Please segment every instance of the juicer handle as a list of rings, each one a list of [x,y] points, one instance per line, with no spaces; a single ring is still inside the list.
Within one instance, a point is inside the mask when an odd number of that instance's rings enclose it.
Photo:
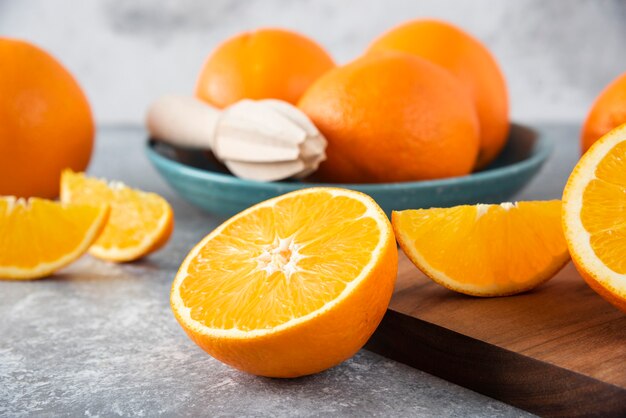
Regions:
[[[177,146],[188,148],[193,148],[211,150],[213,140],[221,111],[193,97],[177,96],[165,96],[156,100],[148,109],[146,120],[147,128],[152,138]]]

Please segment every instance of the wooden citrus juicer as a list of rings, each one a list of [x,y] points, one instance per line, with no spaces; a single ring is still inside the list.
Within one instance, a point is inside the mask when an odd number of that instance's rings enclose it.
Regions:
[[[209,150],[235,175],[242,178],[263,181],[273,181],[291,178],[302,178],[314,172],[325,158],[326,140],[305,114],[294,106],[286,102],[272,99],[260,100],[242,100],[221,111],[193,97],[175,96],[165,96],[154,102],[150,107],[147,114],[147,128],[152,138],[180,147]]]

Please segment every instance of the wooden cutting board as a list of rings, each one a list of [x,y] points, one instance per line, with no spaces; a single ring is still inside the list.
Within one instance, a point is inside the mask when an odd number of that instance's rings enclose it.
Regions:
[[[531,292],[511,297],[493,298],[475,298],[451,292],[428,279],[401,253],[396,289],[389,308],[381,324],[367,345],[368,349],[486,395],[543,416],[626,416],[626,316],[604,300],[589,288],[570,263],[552,280]]]

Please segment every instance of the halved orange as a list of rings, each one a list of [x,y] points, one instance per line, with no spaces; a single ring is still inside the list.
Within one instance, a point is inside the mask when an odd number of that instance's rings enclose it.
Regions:
[[[106,223],[109,207],[102,205],[64,204],[37,198],[21,199],[11,196],[0,197],[0,278],[21,280],[42,278],[67,265],[82,255],[97,238]]]
[[[173,212],[167,201],[155,193],[149,193],[133,189],[119,182],[108,182],[102,179],[90,178],[81,173],[75,173],[70,170],[65,170],[62,175],[61,182],[61,200],[65,202],[99,204],[108,204],[111,209],[110,217],[104,230],[98,239],[89,250],[90,255],[109,261],[122,262],[135,260],[145,256],[159,249],[168,241],[173,229]]]
[[[537,201],[531,202],[503,203],[499,205],[480,204],[473,206],[466,205],[449,208],[439,208],[393,212],[392,223],[398,242],[410,260],[425,274],[437,283],[457,292],[475,296],[505,296],[527,291],[550,279],[567,263],[569,257],[560,222],[561,201]]]
[[[596,142],[581,158],[571,174],[564,190],[563,199],[563,226],[567,243],[575,266],[588,284],[598,293],[621,310],[626,312],[626,123],[608,133]]]
[[[383,211],[370,197],[358,192],[335,188],[311,188],[294,192],[263,202],[244,211],[227,221],[203,239],[189,254],[181,266],[172,286],[171,305],[176,318],[193,341],[215,358],[238,369],[254,374],[275,377],[293,377],[315,373],[335,365],[350,357],[365,344],[381,320],[391,297],[397,271],[397,251],[390,223]]]

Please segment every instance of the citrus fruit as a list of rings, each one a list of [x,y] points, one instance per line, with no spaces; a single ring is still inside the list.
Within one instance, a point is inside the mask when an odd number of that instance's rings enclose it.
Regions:
[[[531,202],[503,203],[499,205],[466,205],[449,208],[439,208],[393,212],[392,223],[398,242],[410,260],[425,274],[437,283],[454,291],[475,296],[505,296],[527,291],[550,279],[567,263],[569,257],[561,226],[561,201],[536,201]]]
[[[61,186],[61,198],[63,202],[107,204],[112,209],[106,226],[98,239],[89,250],[90,254],[101,259],[118,262],[132,261],[145,256],[159,249],[168,241],[173,229],[173,212],[166,200],[154,193],[149,193],[133,189],[119,182],[108,182],[102,179],[90,178],[81,173],[75,173],[70,170],[65,170],[62,175]]]
[[[0,197],[0,278],[21,280],[42,278],[67,265],[82,255],[97,238],[105,225],[109,211],[106,205],[63,204],[39,198],[22,199],[11,196]]]
[[[54,198],[58,196],[61,171],[67,167],[77,170],[84,170],[88,164],[92,151],[94,136],[94,125],[89,104],[82,90],[70,73],[53,57],[41,49],[27,42],[0,37],[0,126],[0,195],[14,195],[20,197],[37,197]]]
[[[397,251],[391,226],[385,214],[371,198],[358,192],[333,188],[311,188],[297,191],[263,202],[240,213],[217,228],[194,247],[181,266],[172,286],[171,305],[176,318],[193,341],[215,358],[238,369],[254,374],[275,377],[293,377],[315,373],[335,365],[350,357],[364,345],[381,320],[391,297],[397,271]]]
[[[228,106],[244,98],[255,99],[275,98],[295,104],[309,85],[325,72],[334,67],[334,62],[327,52],[318,44],[301,34],[281,29],[261,29],[253,32],[244,32],[225,41],[208,57],[201,71],[196,87],[196,96],[219,108]]]
[[[584,123],[581,138],[581,149],[582,153],[586,152],[593,143],[608,132],[620,125],[626,122],[626,72],[614,80],[602,91],[593,104],[589,113]]]
[[[507,87],[504,77],[496,61],[490,52],[479,40],[457,27],[448,23],[435,20],[425,19],[411,21],[392,29],[381,36],[370,45],[368,53],[389,50],[396,50],[414,54],[443,67],[448,70],[461,81],[475,103],[480,124],[480,150],[476,164],[476,168],[483,168],[495,159],[505,145],[509,130],[509,111]]]
[[[474,106],[464,93],[462,85],[446,71],[423,59],[404,53],[390,52],[361,58],[345,66],[331,70],[313,84],[299,102],[299,106],[313,121],[328,141],[327,158],[315,174],[316,179],[328,182],[353,183],[371,183],[421,180],[464,175],[472,170],[478,150],[478,124]]]
[[[563,199],[563,226],[568,246],[575,266],[590,287],[621,310],[626,313],[626,123],[610,132],[594,143],[582,157],[571,174],[564,190]]]

